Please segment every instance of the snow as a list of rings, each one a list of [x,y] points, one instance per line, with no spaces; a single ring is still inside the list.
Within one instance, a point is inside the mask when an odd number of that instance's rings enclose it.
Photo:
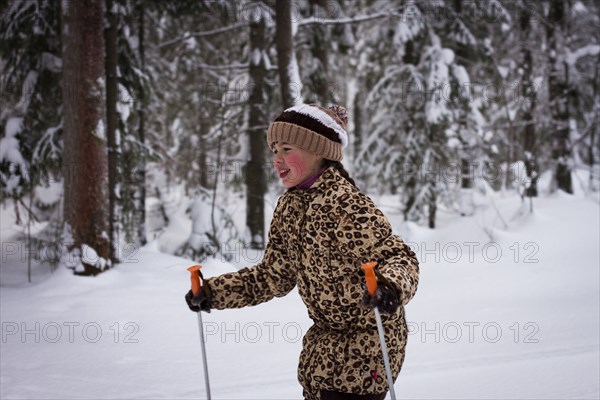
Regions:
[[[454,62],[455,56],[453,50],[447,48],[443,48],[441,54],[441,58],[444,63],[448,65],[452,64]]]
[[[53,159],[55,160],[60,158],[62,148],[58,145],[59,138],[55,137],[57,131],[62,128],[62,121],[58,126],[52,127],[47,128],[42,137],[38,142],[35,147],[33,153],[33,158],[34,162],[39,160],[46,155],[49,159]]]
[[[184,40],[185,45],[188,50],[192,50],[197,48],[197,42],[196,38],[192,37],[189,37]]]
[[[211,209],[211,203],[199,197],[192,201],[191,208],[192,230],[187,243],[194,249],[199,250],[206,247],[209,243],[209,235],[212,231],[211,213],[206,211]],[[216,214],[215,218],[218,222],[219,211],[218,208],[214,210]]]
[[[302,83],[299,71],[298,64],[295,52],[292,52],[292,56],[287,70],[290,87],[289,89],[292,95],[293,99],[294,105],[297,106],[303,103],[302,90]]]
[[[46,206],[50,206],[56,204],[60,199],[63,193],[63,183],[64,182],[52,179],[49,179],[45,186],[37,186],[35,189],[35,197],[38,202]]]
[[[17,117],[12,117],[7,120],[5,128],[5,136],[0,139],[0,163],[4,162],[8,162],[8,173],[4,173],[0,172],[0,176],[5,186],[3,190],[6,194],[14,194],[21,190],[20,179],[29,180],[28,169],[29,171],[29,165],[20,151],[20,145],[19,141],[15,136],[21,132],[23,118]]]
[[[25,165],[26,162],[19,150],[19,142],[16,138],[12,137],[5,137],[0,140],[0,161],[6,161],[13,164],[21,165]]]
[[[459,139],[455,137],[452,137],[448,139],[447,144],[448,148],[453,149],[458,149],[461,147],[461,143]]]
[[[421,13],[414,1],[410,1],[406,5],[399,19],[400,20],[393,39],[393,44],[401,49],[403,44],[416,37],[425,27],[425,18]]]
[[[23,118],[21,117],[10,117],[6,123],[5,130],[5,136],[8,137],[13,137],[21,131],[22,127]]]
[[[86,244],[82,244],[82,261],[92,265],[95,265],[99,258],[99,256],[95,250],[91,247]]]
[[[21,96],[20,100],[16,107],[20,114],[21,115],[25,115],[27,112],[31,98],[34,92],[35,87],[37,83],[38,75],[38,71],[30,70],[22,84]]]
[[[266,51],[264,51],[263,49],[262,54],[263,63],[265,70],[269,70],[273,68],[269,57]]]
[[[292,37],[294,38],[296,35],[298,31],[299,22],[302,18],[300,11],[297,7],[292,7],[291,12],[290,19],[291,17],[291,27]]]
[[[96,127],[92,133],[92,135],[104,141],[106,140],[106,132],[105,128],[104,121],[101,117],[100,119],[98,119]]]
[[[119,100],[117,103],[116,107],[122,121],[127,121],[131,113],[131,108],[133,104],[133,100],[131,95],[123,85],[119,84],[118,86],[119,94]]]
[[[600,45],[588,44],[578,49],[571,53],[567,48],[566,62],[571,66],[575,65],[580,58],[587,56],[597,56],[600,52]]]
[[[251,65],[259,65],[261,61],[262,57],[262,52],[260,48],[253,48],[251,54]]]
[[[171,254],[175,253],[188,239],[192,231],[192,222],[187,214],[190,204],[190,199],[185,196],[183,186],[179,185],[173,188],[170,187],[167,176],[160,170],[153,165],[149,164],[147,177],[149,181],[155,182],[155,184],[160,190],[161,201],[168,215],[170,223],[165,227],[163,218],[159,209],[159,200],[155,197],[146,198],[147,218],[147,228],[149,240],[158,238],[161,240],[153,244],[159,251]]]
[[[582,3],[582,2],[578,1],[573,4],[573,12],[577,14],[581,14],[589,12],[588,8]]]
[[[426,120],[430,123],[435,124],[440,122],[445,118],[451,118],[451,113],[446,104],[451,94],[451,86],[448,85],[449,79],[449,67],[454,61],[454,52],[450,49],[441,47],[441,41],[438,35],[431,33],[431,45],[426,50],[427,57],[429,57],[431,63],[430,72],[426,80],[427,91],[433,93],[427,101],[425,106]]]
[[[436,230],[404,222],[395,196],[373,196],[400,235],[413,247],[422,264],[419,292],[406,309],[410,335],[404,367],[394,387],[400,399],[567,399],[597,399],[600,395],[600,252],[600,208],[597,199],[587,198],[577,188],[574,196],[559,192],[534,199],[534,213],[529,215],[514,192],[474,197],[474,215],[463,218],[441,206]],[[15,238],[14,207],[1,206],[2,262],[0,266],[2,338],[0,353],[0,398],[45,398],[86,399],[205,398],[202,364],[196,316],[187,310],[183,297],[189,286],[188,267],[196,262],[159,252],[166,242],[179,240],[181,222],[171,216],[172,223],[158,239],[126,256],[121,264],[93,278],[76,276],[64,267],[50,275],[41,261],[34,264],[33,284],[26,284],[26,248]],[[287,296],[255,307],[203,314],[213,399],[301,399],[301,389],[295,378],[302,336],[311,323],[296,290]],[[215,276],[256,262],[256,254],[240,250],[235,264],[208,258],[202,271],[207,276]],[[576,187],[587,180],[573,179]],[[179,214],[184,207],[176,207],[173,213]],[[539,185],[548,185],[543,177]]]
[[[56,56],[52,54],[44,51],[41,55],[41,68],[46,69],[54,73],[62,73],[62,64],[63,66],[62,58]]]
[[[453,65],[452,70],[452,72],[454,76],[458,82],[461,87],[462,88],[467,89],[470,84],[470,79],[468,73],[465,68],[461,65]]]
[[[507,75],[508,77],[509,69],[506,67],[502,66],[498,66],[497,68],[498,72],[503,79],[506,79]]]

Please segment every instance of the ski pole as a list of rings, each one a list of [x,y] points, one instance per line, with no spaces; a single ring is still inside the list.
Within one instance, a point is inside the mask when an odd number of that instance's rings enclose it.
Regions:
[[[205,380],[205,386],[208,400],[211,400],[211,396],[206,352],[204,338],[203,330],[202,311],[197,312],[199,331],[202,355],[203,359],[203,365]],[[200,292],[202,288],[200,283],[199,272],[202,267],[201,265],[195,265],[186,269],[191,273],[191,280],[192,292],[195,296]]]
[[[391,399],[396,400],[395,391],[394,391],[392,374],[389,359],[389,355],[385,339],[385,334],[380,313],[377,307],[372,310],[374,310],[383,357]],[[377,288],[377,280],[375,275],[374,268],[377,264],[376,262],[369,262],[361,266],[365,273],[365,278],[368,292],[371,297],[375,295]]]

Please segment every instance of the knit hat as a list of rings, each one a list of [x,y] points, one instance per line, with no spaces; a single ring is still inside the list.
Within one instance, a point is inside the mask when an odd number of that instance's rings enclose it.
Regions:
[[[304,150],[321,156],[326,159],[337,161],[342,160],[342,149],[348,145],[348,136],[346,130],[348,116],[346,108],[336,105],[327,108],[314,104],[302,104],[287,109],[280,114],[269,126],[267,134],[268,145],[272,150],[275,142],[284,142],[295,145]]]

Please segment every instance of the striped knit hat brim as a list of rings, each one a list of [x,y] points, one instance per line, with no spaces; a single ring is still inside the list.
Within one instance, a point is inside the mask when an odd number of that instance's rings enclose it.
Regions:
[[[267,139],[270,149],[277,142],[293,144],[307,151],[321,156],[326,159],[337,161],[342,159],[342,149],[348,145],[348,136],[344,128],[347,121],[347,115],[344,107],[336,106],[335,111],[344,113],[345,118],[340,118],[332,109],[328,109],[315,105],[302,104],[285,110],[270,124],[267,134]]]

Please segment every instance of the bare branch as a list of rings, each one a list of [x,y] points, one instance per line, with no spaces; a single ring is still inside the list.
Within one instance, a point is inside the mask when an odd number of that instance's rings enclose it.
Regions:
[[[303,20],[298,23],[298,26],[301,27],[318,24],[321,25],[340,25],[356,23],[364,22],[372,20],[385,18],[393,16],[399,16],[399,14],[390,10],[389,12],[379,13],[374,14],[370,15],[365,15],[354,17],[345,18],[337,19],[326,19],[314,17],[308,18]]]
[[[174,44],[179,42],[184,41],[192,37],[203,37],[215,35],[237,29],[247,27],[250,25],[244,21],[239,23],[220,28],[217,28],[212,30],[200,32],[195,32],[189,33],[181,37],[170,40],[162,43],[157,46],[160,48]]]
[[[196,63],[194,66],[197,68],[203,69],[220,70],[241,69],[246,69],[250,66],[249,65],[248,63],[234,63],[227,65],[213,65]]]

